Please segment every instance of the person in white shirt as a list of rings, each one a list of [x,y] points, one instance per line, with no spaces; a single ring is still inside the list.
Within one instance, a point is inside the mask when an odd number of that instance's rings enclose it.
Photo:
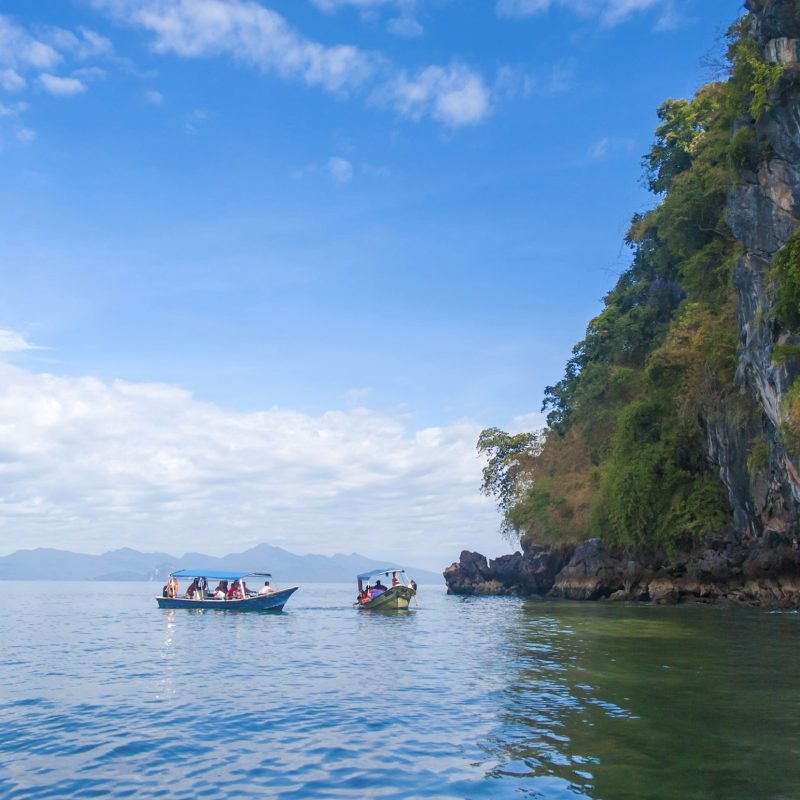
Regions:
[[[274,590],[270,585],[269,581],[265,581],[264,585],[259,590],[258,595],[265,595],[273,592]]]

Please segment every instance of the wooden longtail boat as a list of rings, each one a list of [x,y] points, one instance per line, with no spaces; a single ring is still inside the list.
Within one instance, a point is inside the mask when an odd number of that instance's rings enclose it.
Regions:
[[[412,597],[417,605],[416,594],[416,582],[408,580],[403,569],[393,568],[388,568],[369,571],[358,575],[358,597],[354,605],[363,610],[408,610]],[[385,577],[390,585],[386,587],[381,582],[381,577]],[[377,582],[370,588],[370,582],[373,578],[377,578]]]
[[[262,588],[258,593],[245,588],[240,588],[230,597],[217,597],[213,591],[209,591],[208,580],[217,580],[226,585],[230,582],[231,586],[246,587],[246,578],[271,578],[269,573],[229,570],[199,569],[183,569],[171,573],[161,596],[155,597],[159,608],[174,609],[178,608],[199,609],[213,609],[227,611],[257,611],[280,612],[289,598],[299,587],[266,590]],[[192,579],[189,589],[183,594],[177,581],[184,578]],[[269,583],[265,581],[265,586],[269,588]],[[192,596],[187,596],[190,590]]]

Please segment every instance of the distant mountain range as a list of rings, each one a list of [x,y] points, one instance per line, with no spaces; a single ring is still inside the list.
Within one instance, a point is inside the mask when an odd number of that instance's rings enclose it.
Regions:
[[[378,562],[358,554],[326,556],[318,555],[297,555],[278,547],[262,544],[244,552],[218,557],[197,553],[188,553],[179,558],[166,553],[144,553],[128,548],[117,549],[100,555],[89,555],[49,548],[22,550],[0,558],[0,580],[69,580],[164,581],[169,573],[182,568],[235,569],[243,568],[272,573],[278,582],[338,582],[354,580],[356,574],[375,568],[401,566],[391,562]],[[443,582],[442,574],[405,566],[408,576],[420,583]]]

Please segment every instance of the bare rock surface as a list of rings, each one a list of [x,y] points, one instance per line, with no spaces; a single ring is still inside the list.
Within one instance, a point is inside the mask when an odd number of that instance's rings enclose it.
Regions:
[[[467,595],[508,595],[576,600],[648,601],[658,604],[722,601],[779,608],[800,608],[800,541],[784,533],[772,532],[756,541],[742,541],[730,538],[709,539],[690,551],[671,553],[650,549],[629,550],[608,548],[600,539],[589,539],[576,547],[564,546],[556,548],[534,547],[489,561],[479,553],[463,551],[459,560],[443,571],[449,593]]]

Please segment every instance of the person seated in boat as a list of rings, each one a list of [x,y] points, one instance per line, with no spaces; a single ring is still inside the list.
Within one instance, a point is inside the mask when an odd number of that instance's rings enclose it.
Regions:
[[[271,586],[269,581],[267,579],[262,587],[258,590],[258,595],[264,595],[272,593],[275,591]]]
[[[245,595],[241,584],[239,580],[235,580],[228,591],[227,598],[229,600],[234,599],[244,599]]]
[[[196,580],[196,599],[206,599],[208,592],[208,583],[206,577],[198,577]]]
[[[373,598],[381,594],[387,590],[387,587],[381,583],[380,578],[372,588],[370,592],[370,597]]]
[[[213,595],[214,599],[218,599],[223,600],[226,598],[228,590],[228,582],[221,579],[214,591]]]
[[[241,582],[243,595],[245,597],[250,597],[255,596],[259,593],[247,587],[246,583],[243,579]]]
[[[393,572],[392,575],[391,583],[392,587],[400,586],[402,582],[401,581],[396,572]]]
[[[173,577],[169,577],[167,582],[166,589],[166,597],[172,598],[176,598],[179,592],[178,583],[177,579]]]
[[[195,599],[195,594],[198,590],[197,579],[194,579],[188,587],[184,597],[190,599]]]

